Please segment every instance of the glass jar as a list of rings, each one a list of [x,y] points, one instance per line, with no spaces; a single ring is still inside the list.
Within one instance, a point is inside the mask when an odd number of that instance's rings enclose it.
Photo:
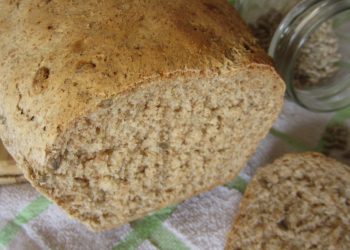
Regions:
[[[268,52],[275,62],[277,69],[287,84],[287,95],[302,106],[310,110],[323,112],[341,109],[350,105],[350,0],[241,0],[236,2],[236,7],[244,19],[251,27],[259,42]]]

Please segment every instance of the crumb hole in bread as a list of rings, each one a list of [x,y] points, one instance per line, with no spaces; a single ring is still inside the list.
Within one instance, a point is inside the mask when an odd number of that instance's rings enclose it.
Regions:
[[[299,198],[303,198],[302,195],[302,194],[299,190],[296,194],[297,197]]]
[[[98,135],[99,134],[101,130],[100,127],[96,127],[96,134]]]
[[[77,40],[79,41],[75,41],[72,45],[72,51],[75,53],[82,53],[83,51],[83,40]]]
[[[84,119],[86,124],[89,125],[91,125],[92,124],[90,119],[88,118],[86,118]]]
[[[177,113],[182,111],[182,107],[178,107],[174,109],[175,110],[173,111]]]
[[[61,126],[58,126],[56,127],[57,133],[61,133],[62,131]]]
[[[4,116],[0,115],[0,123],[1,125],[5,125],[6,121],[6,118]]]
[[[213,11],[219,11],[218,7],[212,4],[208,3],[204,3],[204,4],[207,8],[208,10]]]
[[[98,107],[103,108],[107,108],[111,106],[112,106],[113,102],[113,100],[111,99],[107,99],[102,101],[98,104]]]
[[[35,75],[35,79],[33,80],[42,81],[48,79],[50,75],[50,69],[46,67],[42,67],[39,69],[38,70]]]
[[[297,227],[300,227],[305,223],[301,220],[299,220],[296,224]]]
[[[71,84],[72,84],[72,80],[68,78],[64,80],[64,84],[68,84],[66,85]]]
[[[145,165],[141,165],[138,170],[138,173],[143,174],[145,174],[146,170],[146,169],[149,167]]]
[[[48,87],[48,83],[47,80],[50,76],[50,69],[46,67],[42,67],[38,69],[34,77],[33,82],[33,86],[34,90],[39,91],[41,91],[47,88]]]
[[[287,213],[288,213],[291,207],[291,205],[289,204],[285,204],[284,207],[284,212]]]
[[[47,175],[44,173],[41,175],[39,175],[39,185],[46,185],[46,183],[48,179]]]
[[[162,149],[165,150],[169,148],[169,144],[165,142],[162,142],[157,145]]]
[[[79,61],[76,66],[76,73],[81,73],[90,71],[96,68],[96,64],[90,61],[91,62],[85,61]]]
[[[248,43],[244,42],[243,41],[243,46],[246,51],[250,52],[254,52],[250,45]]]
[[[260,185],[264,188],[268,188],[269,187],[269,183],[267,179],[265,178],[260,178],[259,181]]]
[[[283,230],[286,231],[290,228],[289,227],[287,220],[285,218],[281,220],[277,223],[277,225],[278,227]]]
[[[165,191],[166,193],[170,193],[174,192],[174,189],[172,188],[167,189]]]
[[[59,156],[55,158],[51,161],[51,165],[52,169],[56,170],[60,167],[61,161],[61,157]]]

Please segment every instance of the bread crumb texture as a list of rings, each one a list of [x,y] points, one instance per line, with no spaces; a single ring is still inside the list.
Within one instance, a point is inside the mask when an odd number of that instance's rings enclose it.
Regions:
[[[261,169],[254,178],[248,188],[245,195],[228,241],[227,249],[277,249],[326,249],[343,250],[350,249],[350,167],[319,154],[313,153],[287,155],[277,160],[272,164]]]
[[[96,230],[108,229],[141,217],[155,210],[177,202],[230,180],[242,169],[258,143],[267,133],[282,107],[284,90],[284,84],[274,70],[268,57],[260,48],[232,7],[224,0],[167,1],[157,0],[116,0],[94,1],[63,0],[57,1],[29,0],[15,1],[3,0],[0,4],[0,137],[33,186],[62,207],[71,215]]]

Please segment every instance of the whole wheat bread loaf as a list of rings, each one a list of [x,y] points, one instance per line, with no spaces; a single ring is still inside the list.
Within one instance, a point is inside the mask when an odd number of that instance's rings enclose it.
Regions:
[[[350,167],[317,153],[303,153],[286,155],[260,170],[249,185],[242,202],[226,247],[227,250],[260,250],[267,249],[276,250],[285,249],[346,250],[350,249]]]
[[[61,206],[71,215],[96,230],[107,229],[143,216],[152,211],[177,202],[230,180],[235,177],[255,150],[258,143],[267,133],[283,104],[284,84],[274,70],[269,58],[258,46],[246,26],[226,0],[107,0],[103,1],[87,0],[27,0],[15,1],[5,0],[0,3],[0,134],[5,145],[34,187]]]

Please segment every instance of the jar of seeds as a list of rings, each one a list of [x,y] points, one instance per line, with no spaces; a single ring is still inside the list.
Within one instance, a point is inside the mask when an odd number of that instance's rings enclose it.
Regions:
[[[251,28],[261,46],[267,50],[274,60],[277,68],[287,84],[288,96],[307,109],[324,112],[338,110],[350,105],[350,0],[241,0],[236,2],[236,7]]]

